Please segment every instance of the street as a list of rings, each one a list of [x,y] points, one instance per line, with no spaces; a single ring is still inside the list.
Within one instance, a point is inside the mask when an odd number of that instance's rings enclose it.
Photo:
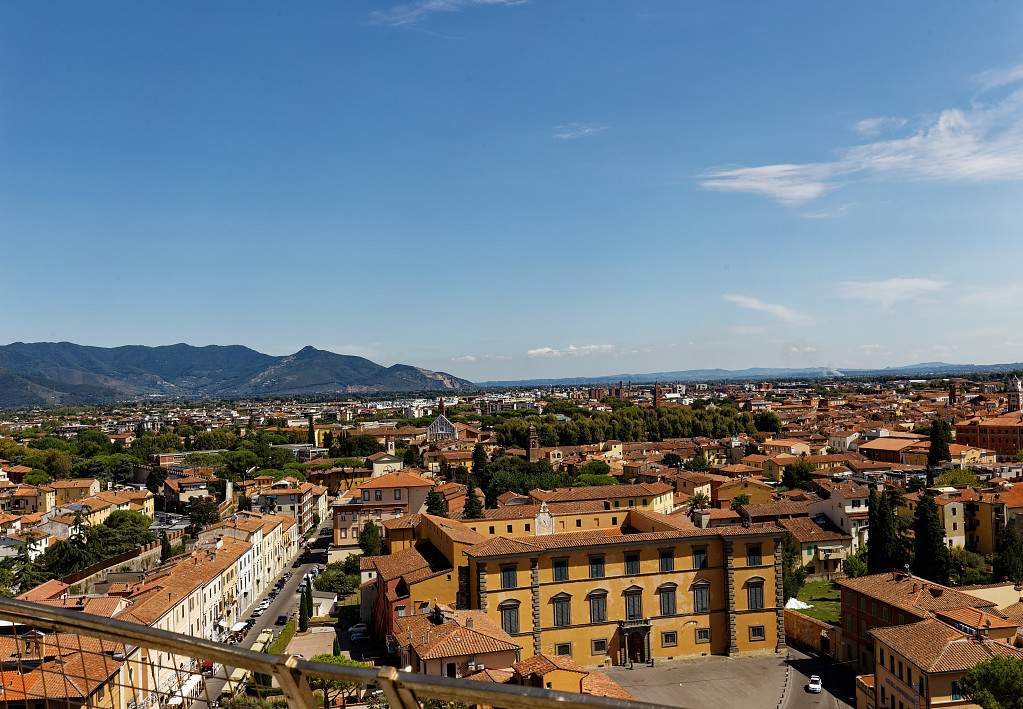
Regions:
[[[791,670],[785,705],[787,707],[827,707],[831,709],[847,709],[855,704],[854,687],[854,678],[848,668],[807,654],[790,647],[789,652],[790,657],[789,664]],[[821,694],[810,694],[806,689],[810,675],[817,675],[822,678],[824,690]]]
[[[297,616],[298,602],[298,588],[303,578],[313,566],[326,564],[326,551],[329,541],[329,535],[317,536],[312,540],[308,553],[299,556],[303,563],[297,568],[287,567],[281,575],[291,571],[292,576],[268,608],[255,622],[238,646],[247,649],[255,642],[260,632],[271,627],[277,636],[284,626],[276,626],[275,621],[279,615]],[[191,704],[191,709],[207,709],[207,699],[214,700],[219,696],[233,668],[225,668],[217,672],[217,677],[207,677],[205,695]],[[279,576],[269,580],[262,595],[256,598],[253,604],[253,609],[267,594],[277,581]],[[243,620],[251,616],[251,611],[239,618]]]

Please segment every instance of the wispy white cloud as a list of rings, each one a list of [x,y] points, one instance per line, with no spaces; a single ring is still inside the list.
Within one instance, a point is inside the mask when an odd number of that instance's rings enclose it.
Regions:
[[[722,299],[743,308],[766,313],[789,324],[809,324],[813,319],[805,314],[783,305],[765,302],[755,297],[737,294],[725,294]]]
[[[429,15],[439,13],[452,13],[476,7],[491,6],[509,6],[525,4],[526,0],[418,0],[395,5],[386,10],[376,11],[370,14],[370,21],[377,24],[383,24],[395,26],[407,26],[416,24]]]
[[[553,137],[558,140],[575,140],[593,136],[608,130],[608,125],[585,123],[568,123],[559,125],[555,127]]]
[[[822,209],[803,212],[799,215],[805,219],[832,219],[840,217],[847,213],[853,206],[850,202],[832,207]]]
[[[1005,306],[1010,303],[1018,302],[1023,296],[1023,284],[1009,284],[1008,285],[973,288],[966,291],[959,298],[960,303],[967,305],[996,306]]]
[[[875,354],[882,350],[883,346],[879,344],[869,343],[871,344],[863,344],[859,346],[859,349],[866,354]]]
[[[736,325],[728,328],[728,332],[737,335],[753,335],[765,333],[766,328],[762,326],[748,325]]]
[[[858,178],[898,179],[956,182],[1006,181],[1023,179],[1023,90],[1017,90],[990,104],[975,104],[966,109],[951,108],[941,111],[937,116],[908,136],[871,142],[839,150],[837,158],[831,161],[793,164],[788,163],[712,170],[702,175],[701,186],[710,190],[753,193],[766,196],[788,206],[806,203],[840,187],[843,180]]]
[[[787,347],[787,354],[814,354],[818,352],[817,348],[811,345],[798,345],[794,344]]]
[[[907,119],[900,117],[887,116],[866,118],[855,123],[853,127],[861,135],[871,138],[903,128],[908,123]]]
[[[987,70],[978,74],[974,78],[975,82],[979,85],[982,90],[991,90],[999,88],[1023,81],[1023,64],[1011,67]]]
[[[463,354],[465,355],[456,356],[451,358],[451,362],[464,363],[475,363],[479,361],[480,357],[476,355],[470,354]]]
[[[532,358],[548,358],[579,357],[597,355],[608,355],[613,354],[617,351],[614,345],[606,344],[592,344],[580,346],[572,345],[562,349],[555,348],[547,346],[528,350],[527,357]]]
[[[867,281],[847,281],[839,283],[838,292],[840,296],[847,299],[864,301],[887,308],[904,301],[915,300],[923,296],[934,294],[944,288],[946,283],[938,280],[926,278],[904,278],[899,277],[881,280]]]
[[[745,192],[763,195],[787,205],[797,205],[818,198],[837,186],[828,182],[836,173],[832,166],[825,163],[819,164],[784,164],[724,169],[709,172],[704,175],[705,179],[700,183],[704,188],[717,191]]]

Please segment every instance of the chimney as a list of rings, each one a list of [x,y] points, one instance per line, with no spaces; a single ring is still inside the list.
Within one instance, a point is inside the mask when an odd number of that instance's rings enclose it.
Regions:
[[[710,514],[709,510],[703,509],[701,510],[693,510],[693,523],[699,528],[704,529],[709,527],[710,523]]]
[[[465,626],[468,630],[473,628],[473,622],[474,622],[472,617],[468,617],[465,622]]]

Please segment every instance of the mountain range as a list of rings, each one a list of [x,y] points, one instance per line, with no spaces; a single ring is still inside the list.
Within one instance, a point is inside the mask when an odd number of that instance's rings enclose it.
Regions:
[[[105,403],[124,400],[171,398],[241,398],[441,391],[476,388],[585,385],[589,384],[674,382],[751,381],[774,379],[832,379],[848,377],[917,378],[995,374],[1023,370],[1023,363],[990,364],[986,365],[931,362],[878,369],[831,368],[798,368],[698,369],[582,377],[473,382],[449,374],[403,364],[386,367],[359,356],[338,354],[308,346],[288,356],[271,356],[241,345],[196,347],[192,345],[97,347],[68,343],[15,343],[0,347],[0,408]]]
[[[484,388],[495,388],[513,386],[568,386],[590,384],[616,384],[620,381],[644,384],[665,382],[753,381],[775,379],[831,379],[855,377],[877,377],[888,378],[915,377],[919,378],[975,375],[980,374],[1005,373],[1023,370],[1023,363],[985,364],[953,364],[941,362],[927,362],[894,367],[872,369],[816,367],[798,368],[767,368],[759,367],[736,370],[718,369],[700,369],[578,377],[479,382],[477,386]]]
[[[0,347],[0,407],[12,407],[96,403],[149,398],[187,398],[204,397],[231,398],[449,390],[470,386],[471,382],[452,375],[403,364],[386,367],[362,357],[338,354],[308,346],[291,355],[273,357],[240,345],[198,347],[185,344],[151,347],[147,346],[95,347],[68,343],[15,343]]]

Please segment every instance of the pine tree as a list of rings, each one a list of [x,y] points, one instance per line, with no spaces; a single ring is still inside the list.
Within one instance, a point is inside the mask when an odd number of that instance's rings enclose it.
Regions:
[[[448,511],[447,504],[444,497],[438,491],[432,490],[428,493],[426,500],[426,512],[431,515],[443,517],[447,517]]]
[[[483,507],[477,495],[475,485],[471,479],[467,482],[466,499],[463,509],[462,518],[467,520],[484,518]]]
[[[172,547],[166,535],[167,534],[161,534],[161,563],[163,563],[172,557]]]
[[[924,494],[919,497],[914,520],[914,549],[913,570],[916,574],[935,583],[948,584],[951,561],[948,549],[944,541],[944,529],[939,517],[937,508],[932,495]]]

